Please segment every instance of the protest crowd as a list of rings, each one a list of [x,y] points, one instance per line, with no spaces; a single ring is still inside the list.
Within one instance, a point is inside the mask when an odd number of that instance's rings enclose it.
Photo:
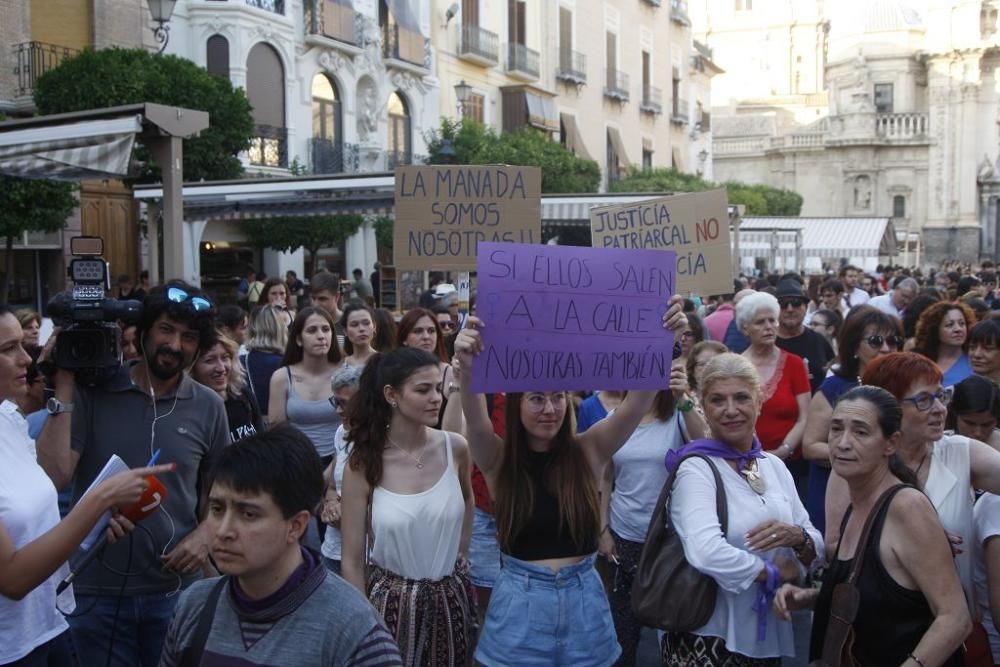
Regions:
[[[438,272],[417,305],[400,314],[378,307],[379,289],[358,269],[348,290],[332,272],[263,280],[250,270],[235,303],[219,304],[199,289],[179,280],[114,293],[143,303],[138,322],[122,326],[124,362],[107,378],[87,383],[54,362],[60,331],[40,342],[38,313],[0,310],[0,664],[24,666],[337,665],[374,667],[472,665],[642,665],[640,641],[654,629],[662,666],[854,665],[1000,665],[1000,531],[1000,294],[995,266],[979,266],[949,264],[929,273],[889,266],[739,277],[726,294],[663,293],[654,328],[675,343],[655,389],[571,391],[477,392],[492,328],[504,326],[482,297],[460,305],[454,277]],[[106,474],[117,456],[125,472]]]

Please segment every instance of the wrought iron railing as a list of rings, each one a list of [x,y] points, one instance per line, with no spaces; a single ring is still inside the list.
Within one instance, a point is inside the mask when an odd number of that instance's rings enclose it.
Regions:
[[[284,168],[288,167],[288,128],[265,125],[256,125],[251,140],[248,152],[251,165]]]
[[[460,25],[459,56],[474,56],[495,64],[499,62],[499,40],[498,35],[477,25]]]
[[[586,83],[586,55],[580,52],[568,49],[561,49],[559,55],[559,67],[557,71],[557,78],[575,83]]]
[[[648,113],[657,114],[662,113],[662,92],[659,88],[646,84],[643,88],[643,95],[642,102],[640,106],[640,110]]]
[[[507,71],[524,73],[536,78],[540,75],[539,65],[539,52],[529,48],[523,44],[511,42],[508,45]]]
[[[78,50],[63,46],[35,41],[31,41],[15,45],[15,68],[14,72],[17,78],[19,96],[31,95],[35,88],[38,78],[46,72],[56,67],[65,60],[78,54]]]
[[[345,167],[345,146],[342,142],[324,138],[313,137],[311,141],[311,173],[316,174],[336,174],[348,171]]]
[[[671,121],[680,124],[688,124],[690,115],[689,112],[688,101],[682,98],[674,97],[671,115]]]
[[[614,69],[608,69],[606,73],[605,96],[624,102],[629,100],[629,78],[627,73],[623,71]]]
[[[412,151],[392,151],[390,150],[385,153],[386,170],[392,170],[397,166],[402,166],[414,164]]]
[[[350,44],[357,44],[355,13],[351,7],[329,0],[307,0],[304,5],[306,34],[326,36],[332,39]]]
[[[411,53],[412,48],[403,48],[400,37],[400,30],[398,24],[382,26],[383,44],[383,58],[404,61],[429,69],[431,64],[431,53],[430,44],[428,38],[423,38],[422,53]]]

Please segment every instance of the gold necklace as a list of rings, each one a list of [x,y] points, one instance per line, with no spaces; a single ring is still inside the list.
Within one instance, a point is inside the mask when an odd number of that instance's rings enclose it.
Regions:
[[[409,451],[401,447],[393,441],[387,432],[386,437],[390,445],[399,450],[412,459],[418,469],[422,469],[424,466],[422,462],[423,454],[419,457],[415,456]],[[420,448],[420,451],[423,452],[427,445],[426,439],[424,443]]]

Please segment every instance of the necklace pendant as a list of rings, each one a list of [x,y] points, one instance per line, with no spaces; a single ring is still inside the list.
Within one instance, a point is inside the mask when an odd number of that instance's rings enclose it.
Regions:
[[[752,461],[747,468],[740,471],[745,477],[747,482],[751,489],[759,495],[763,495],[766,490],[766,482],[760,473],[758,466],[756,461]]]
[[[423,464],[421,462],[417,462],[416,465],[416,466],[418,469],[422,469],[423,468]]]

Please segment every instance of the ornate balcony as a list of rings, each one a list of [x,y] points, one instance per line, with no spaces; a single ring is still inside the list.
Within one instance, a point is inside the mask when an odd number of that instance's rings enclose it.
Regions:
[[[629,101],[629,78],[627,73],[620,70],[612,69],[608,69],[606,73],[606,80],[604,92],[604,96],[622,103]]]
[[[78,50],[58,45],[33,41],[15,45],[15,66],[14,73],[17,78],[19,96],[29,96],[33,94],[38,77],[61,64],[65,60],[78,54]]]
[[[559,66],[556,73],[556,78],[579,86],[585,84],[587,80],[586,67],[586,55],[580,52],[567,49],[559,51]]]
[[[539,63],[539,53],[522,44],[513,42],[508,43],[507,64],[506,70],[508,74],[524,80],[537,80],[540,74]]]
[[[267,11],[281,15],[285,14],[285,0],[244,0],[245,4],[248,6]]]
[[[248,151],[250,165],[280,168],[288,168],[288,128],[265,125],[256,125],[253,133]]]
[[[311,141],[311,173],[316,174],[338,174],[348,171],[345,156],[345,146],[343,142],[314,137]]]
[[[497,34],[475,25],[459,25],[458,29],[459,33],[458,56],[465,60],[488,67],[497,65],[499,61],[499,39]]]
[[[642,101],[640,107],[640,111],[651,114],[657,115],[662,113],[662,92],[659,88],[649,85],[644,85]]]
[[[307,0],[304,6],[306,35],[326,38],[350,45],[357,44],[355,13],[350,7],[332,0]]]
[[[929,113],[881,113],[876,115],[876,133],[879,137],[890,140],[926,140],[929,130]]]
[[[677,124],[686,125],[689,121],[689,109],[687,100],[681,98],[675,97],[673,101],[671,117],[671,122]]]

